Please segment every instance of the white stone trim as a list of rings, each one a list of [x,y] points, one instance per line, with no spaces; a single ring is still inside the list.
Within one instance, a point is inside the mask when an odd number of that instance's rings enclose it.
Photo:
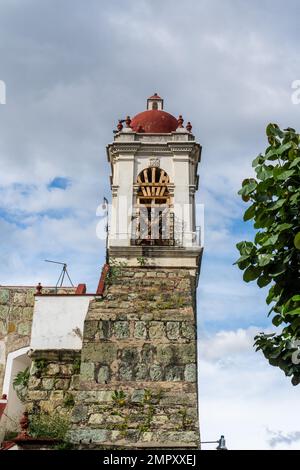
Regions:
[[[25,355],[30,349],[30,347],[24,347],[20,349],[19,349],[8,354],[6,364],[5,373],[2,391],[2,394],[6,394],[8,398],[8,396],[11,379],[12,368],[13,362],[17,357]]]

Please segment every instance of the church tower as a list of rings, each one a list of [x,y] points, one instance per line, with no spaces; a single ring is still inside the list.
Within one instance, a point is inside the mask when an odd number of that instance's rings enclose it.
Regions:
[[[84,325],[80,375],[73,416],[72,440],[76,443],[91,443],[99,448],[199,448],[200,442],[198,418],[196,298],[202,251],[199,231],[196,224],[195,192],[198,188],[198,166],[202,148],[195,140],[190,122],[185,127],[182,116],[176,118],[164,110],[164,100],[156,93],[147,99],[147,109],[131,119],[127,117],[118,123],[113,142],[107,146],[107,155],[111,168],[111,185],[112,195],[107,252],[107,264],[103,270],[97,296],[90,303]]]

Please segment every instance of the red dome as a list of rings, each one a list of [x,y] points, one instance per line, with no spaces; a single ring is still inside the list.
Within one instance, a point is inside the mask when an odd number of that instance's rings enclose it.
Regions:
[[[177,130],[178,122],[176,118],[170,114],[164,111],[160,110],[147,110],[136,115],[132,120],[130,125],[133,131],[137,132],[154,133],[169,133]]]

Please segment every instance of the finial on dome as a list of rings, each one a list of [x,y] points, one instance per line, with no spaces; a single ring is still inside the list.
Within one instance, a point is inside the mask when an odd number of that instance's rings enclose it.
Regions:
[[[37,295],[41,295],[42,294],[42,290],[43,288],[40,282],[39,282],[37,286],[36,287],[36,293]]]
[[[191,132],[192,128],[191,122],[188,122],[186,126],[186,130],[189,132]]]
[[[183,128],[183,124],[184,120],[182,116],[183,115],[179,115],[177,122],[178,120],[178,128]]]
[[[123,128],[122,120],[119,120],[118,122],[117,129],[120,133],[121,132]]]
[[[127,116],[125,121],[127,129],[128,128],[132,127],[131,126],[130,123],[131,125],[131,121],[130,116]]]

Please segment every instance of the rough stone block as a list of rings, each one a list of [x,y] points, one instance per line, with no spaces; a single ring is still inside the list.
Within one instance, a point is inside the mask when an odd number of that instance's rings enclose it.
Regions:
[[[156,364],[152,364],[154,365],[151,365],[149,373],[150,375],[151,380],[155,381],[159,381],[162,380],[163,375],[163,371],[160,365]]]
[[[93,443],[98,443],[100,444],[107,440],[109,435],[107,430],[103,429],[99,429],[83,428],[76,427],[76,428],[69,431],[68,436],[70,442],[77,443],[80,441],[84,443],[89,443],[90,441]]]
[[[13,298],[13,303],[17,305],[20,305],[25,306],[26,304],[26,292],[15,292]]]
[[[6,319],[8,315],[9,310],[9,306],[5,305],[0,305],[0,319]]]
[[[170,340],[174,340],[179,339],[180,335],[180,323],[171,321],[172,322],[167,322],[166,327],[167,336]]]
[[[30,401],[34,401],[45,400],[48,398],[48,394],[47,391],[35,390],[29,390],[27,394],[27,399]]]
[[[5,304],[9,302],[9,289],[1,289],[0,287],[0,302],[1,304]]]
[[[164,323],[159,321],[154,321],[149,323],[149,335],[150,339],[159,339],[164,337],[165,335]]]
[[[46,390],[52,390],[54,387],[54,379],[52,378],[44,378],[42,381],[42,388]]]
[[[26,294],[26,305],[33,307],[34,306],[35,296],[34,298],[34,293],[35,293],[33,289],[32,290],[28,290]]]
[[[18,324],[17,329],[18,334],[22,336],[26,336],[30,335],[31,329],[31,323],[29,322],[22,322]]]
[[[170,366],[166,368],[165,377],[166,380],[169,381],[179,381],[181,380],[182,372],[181,368],[177,366]]]
[[[185,366],[184,376],[185,380],[191,382],[196,382],[197,377],[196,370],[196,364],[189,364]]]
[[[72,411],[71,418],[71,422],[76,423],[81,422],[86,420],[88,412],[88,408],[86,405],[82,404],[77,404],[79,405],[75,405]]]
[[[0,321],[0,336],[5,336],[6,334],[7,329],[6,327],[6,323],[4,321]]]
[[[47,375],[58,375],[60,371],[59,364],[53,363],[49,364],[48,363],[47,370]]]
[[[147,336],[147,323],[144,321],[136,321],[135,324],[134,333],[134,337],[138,339],[145,339]]]
[[[25,307],[24,309],[23,307],[22,315],[22,319],[31,321],[33,316],[33,308],[31,307]]]
[[[95,380],[94,379],[94,364],[90,362],[81,362],[80,376],[83,381]]]
[[[181,333],[184,338],[191,339],[195,339],[196,335],[196,326],[191,322],[182,322],[181,327]]]
[[[101,423],[106,422],[105,417],[103,414],[92,414],[89,419],[89,423],[92,424],[103,424]]]
[[[101,366],[99,369],[97,376],[97,382],[100,383],[107,383],[110,377],[110,370],[108,366]]]
[[[120,339],[129,337],[129,322],[127,321],[118,321],[114,322],[114,333],[117,338]]]
[[[116,359],[117,355],[117,344],[110,342],[106,342],[104,343],[92,343],[83,345],[82,354],[82,358],[86,361],[102,363],[106,364],[110,364]]]

